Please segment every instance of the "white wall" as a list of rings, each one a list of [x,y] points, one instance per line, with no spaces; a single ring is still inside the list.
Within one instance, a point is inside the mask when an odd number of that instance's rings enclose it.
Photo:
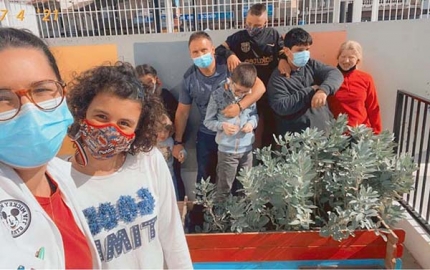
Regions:
[[[373,23],[353,24],[347,31],[349,39],[355,39],[363,44],[364,54],[363,70],[367,71],[373,75],[377,87],[381,108],[384,128],[392,129],[394,114],[395,98],[397,89],[405,90],[423,96],[430,100],[430,21],[425,19],[413,21],[402,21]]]
[[[4,12],[8,12],[0,23],[0,26],[7,27],[24,28],[28,29],[37,36],[41,36],[39,34],[38,22],[36,18],[36,13],[35,9],[31,4],[19,3],[14,3],[16,2],[9,3],[9,1],[0,1],[0,16],[4,16]],[[18,14],[22,14],[20,18],[16,18]]]

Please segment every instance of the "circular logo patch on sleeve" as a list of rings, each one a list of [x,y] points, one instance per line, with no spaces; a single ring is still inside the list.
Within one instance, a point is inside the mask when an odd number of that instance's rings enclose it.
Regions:
[[[10,231],[13,238],[21,236],[28,228],[30,224],[31,220],[31,213],[28,206],[24,203],[22,201],[10,199],[11,200],[4,200],[0,201],[0,218],[2,221]]]

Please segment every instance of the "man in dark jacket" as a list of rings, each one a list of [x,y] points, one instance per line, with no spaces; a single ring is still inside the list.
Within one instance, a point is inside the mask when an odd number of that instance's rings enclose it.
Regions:
[[[274,110],[275,114],[277,135],[285,135],[286,132],[301,132],[309,127],[315,127],[326,132],[328,127],[327,121],[333,118],[326,102],[327,96],[334,94],[341,85],[343,81],[343,77],[339,70],[315,60],[311,59],[309,50],[312,44],[312,38],[309,33],[300,28],[293,28],[285,35],[284,42],[284,52],[287,57],[287,61],[291,68],[291,73],[289,78],[282,74],[276,69],[272,74],[267,87],[267,93],[270,107]]]

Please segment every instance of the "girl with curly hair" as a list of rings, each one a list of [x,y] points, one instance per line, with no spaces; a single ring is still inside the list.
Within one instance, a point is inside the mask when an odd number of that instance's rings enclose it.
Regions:
[[[169,268],[181,269],[192,268],[190,257],[176,202],[175,193],[169,170],[163,156],[155,147],[157,143],[157,128],[164,109],[160,100],[152,95],[146,95],[143,86],[137,77],[134,68],[129,64],[120,62],[111,66],[100,66],[84,72],[73,80],[68,97],[69,107],[74,117],[74,122],[69,130],[69,135],[75,143],[77,150],[74,156],[70,159],[72,163],[72,175],[78,188],[79,200],[97,247],[103,268],[121,268],[162,269],[165,261]]]

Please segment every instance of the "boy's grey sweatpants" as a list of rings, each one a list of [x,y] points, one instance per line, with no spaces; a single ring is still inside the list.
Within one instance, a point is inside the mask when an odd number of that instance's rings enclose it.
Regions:
[[[217,193],[219,198],[228,196],[231,190],[234,181],[237,175],[241,168],[251,168],[252,164],[253,156],[252,151],[247,152],[238,154],[227,153],[218,151],[217,177],[216,185],[217,187]]]

